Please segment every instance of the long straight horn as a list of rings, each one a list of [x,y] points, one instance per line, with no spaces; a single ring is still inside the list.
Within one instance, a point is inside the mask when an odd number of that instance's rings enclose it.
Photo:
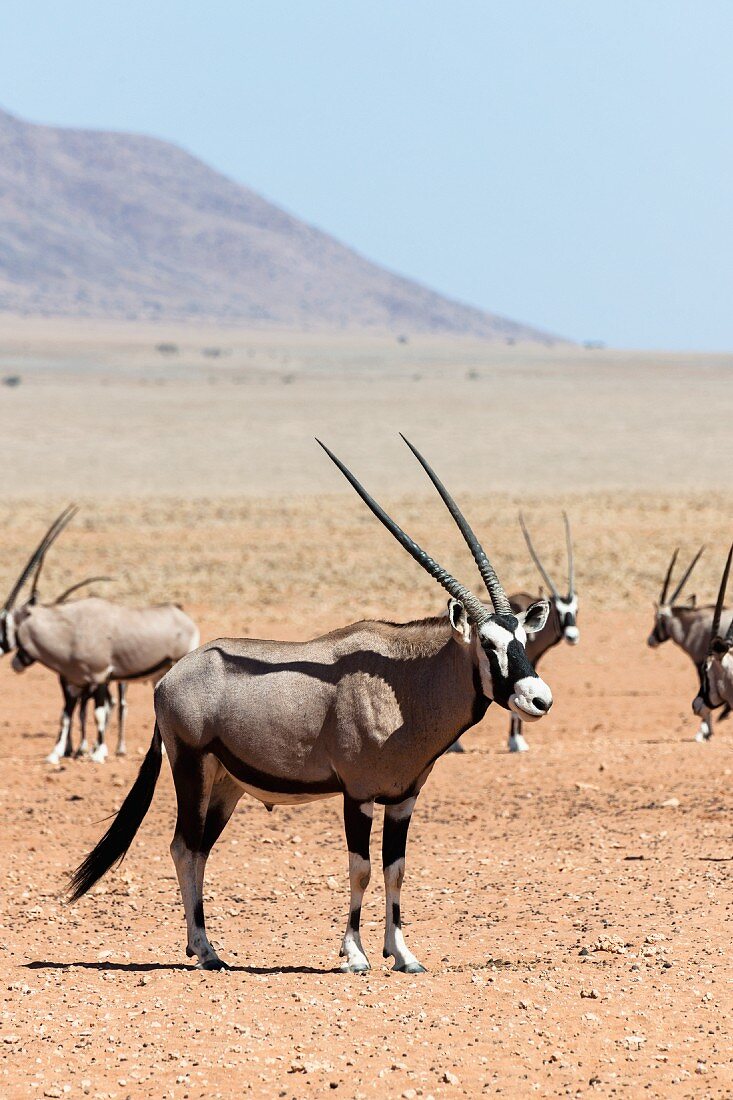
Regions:
[[[93,576],[85,579],[74,584],[65,590],[55,599],[54,604],[59,605],[63,603],[68,597],[76,591],[87,585],[98,582],[111,582],[115,578],[108,576]]]
[[[476,625],[480,625],[489,619],[489,612],[474,593],[461,584],[435,561],[396,524],[346,467],[324,443],[315,439],[346,478],[367,506],[403,547],[449,594],[462,603],[470,620]]]
[[[574,560],[573,545],[570,524],[567,514],[563,510],[563,517],[565,529],[568,566],[568,593],[571,597],[574,592]]]
[[[705,549],[705,544],[699,550],[688,567],[679,583],[669,599],[669,603],[673,604],[678,597],[702,554]]]
[[[487,589],[496,612],[504,614],[512,614],[512,609],[507,596],[491,563],[476,536],[452,497],[426,460],[404,435],[399,434],[427,473],[457,525],[472,554]]]
[[[4,611],[10,611],[13,607],[21,589],[51,544],[64,527],[77,512],[76,506],[69,506],[58,516],[50,526],[29,559],[24,569],[12,588],[3,606]]]
[[[555,586],[541,562],[534,548],[527,528],[522,513],[519,513],[519,521],[524,538],[531,556],[539,572],[555,598],[559,595]]]
[[[668,588],[674,568],[679,552],[679,548],[676,548],[672,556],[659,597],[659,605],[661,606],[665,605]]]
[[[733,545],[731,545],[722,577],[714,613],[710,637],[711,647],[714,639],[718,636],[719,632],[720,621],[723,609],[733,553]]]
[[[34,601],[36,597],[39,581],[45,560],[46,554],[53,543],[76,514],[79,509],[75,506],[70,506],[66,511],[65,515],[57,520],[52,531],[50,531],[47,537],[46,544],[39,558],[33,579],[30,596],[30,600]]]

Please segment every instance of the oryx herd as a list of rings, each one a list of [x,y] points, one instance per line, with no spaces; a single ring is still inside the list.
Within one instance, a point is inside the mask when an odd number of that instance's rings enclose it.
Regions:
[[[77,511],[69,507],[54,521],[16,581],[0,614],[0,650],[13,653],[16,672],[38,662],[58,674],[65,700],[59,734],[49,762],[72,753],[71,726],[75,706],[81,702],[81,754],[87,751],[84,716],[87,699],[94,698],[98,739],[91,758],[99,762],[106,756],[105,732],[111,705],[110,684],[120,685],[118,752],[124,752],[124,685],[132,679],[155,681],[153,737],[137,777],[108,830],[71,877],[71,900],[76,901],[125,855],[151,804],[165,748],[170,762],[177,800],[177,818],[171,849],[187,921],[187,952],[205,970],[225,967],[207,935],[204,911],[204,878],[208,855],[245,792],[271,810],[275,805],[295,805],[335,796],[342,797],[350,883],[349,913],[341,945],[342,971],[363,972],[370,967],[360,936],[361,903],[371,877],[370,842],[374,803],[384,805],[382,860],[386,897],[384,957],[394,959],[394,970],[416,974],[424,969],[404,940],[400,898],[409,825],[419,795],[438,758],[458,745],[461,735],[480,721],[493,701],[510,714],[509,751],[526,752],[523,724],[541,719],[552,709],[553,693],[535,669],[540,658],[563,639],[573,646],[579,641],[573,545],[569,520],[563,513],[568,581],[558,588],[541,561],[521,515],[521,531],[548,593],[508,595],[482,546],[450,493],[418,450],[405,440],[437,491],[472,554],[489,600],[480,600],[402,530],[327,446],[319,444],[370,510],[414,560],[449,594],[448,612],[406,622],[360,621],[306,642],[219,638],[199,647],[198,629],[179,607],[170,604],[136,610],[95,597],[68,599],[81,586],[104,578],[78,582],[49,604],[38,601],[38,583],[46,554]],[[661,592],[649,646],[673,639],[698,667],[700,686],[693,708],[702,720],[698,741],[712,735],[711,710],[733,707],[733,615],[723,607],[733,551],[731,547],[714,608],[676,603],[703,550],[699,551],[670,595],[669,588],[679,552],[674,553]],[[30,580],[30,595],[19,604],[19,593]]]

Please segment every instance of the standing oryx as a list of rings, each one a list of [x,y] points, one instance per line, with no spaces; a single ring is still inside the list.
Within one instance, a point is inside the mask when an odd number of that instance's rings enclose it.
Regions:
[[[199,645],[199,632],[190,618],[174,604],[141,609],[131,609],[94,596],[66,603],[66,597],[87,581],[71,587],[54,604],[38,603],[37,588],[46,553],[76,513],[76,508],[67,508],[51,525],[13,587],[0,613],[0,655],[14,651],[12,666],[19,673],[37,661],[58,674],[65,700],[57,743],[47,759],[52,764],[71,752],[70,733],[74,709],[81,697],[82,737],[80,752],[86,751],[85,710],[88,697],[94,697],[97,743],[91,758],[100,763],[109,755],[104,736],[110,708],[109,683],[136,680],[159,680],[178,659]],[[125,753],[124,729],[126,704],[124,691],[120,690],[118,753]],[[20,607],[15,606],[21,588],[33,574],[30,596]]]
[[[730,652],[733,641],[733,621],[728,621],[727,627],[723,626],[723,607],[733,555],[733,545],[729,551],[720,586],[711,626],[710,639],[707,651],[699,666],[700,687],[691,707],[695,713],[710,723],[710,711],[725,706],[729,712],[733,707],[733,659]]]
[[[708,654],[713,620],[713,606],[697,607],[693,598],[686,604],[675,604],[705,548],[701,547],[694,557],[670,596],[668,589],[680,549],[675,549],[665,577],[658,602],[655,607],[654,628],[648,638],[648,645],[654,649],[670,639],[683,649],[698,670]],[[712,738],[713,728],[711,715],[701,713],[701,723],[695,739],[700,743]],[[727,630],[733,618],[733,611],[721,609],[723,631]],[[731,709],[726,705],[720,717],[725,718]]]
[[[417,974],[424,969],[406,945],[401,928],[400,891],[404,873],[407,832],[416,799],[436,761],[465,729],[480,721],[492,700],[529,720],[540,719],[552,706],[551,690],[536,674],[525,654],[526,636],[543,628],[549,608],[542,600],[515,616],[497,575],[461,512],[427,463],[418,456],[469,545],[492,600],[493,613],[404,533],[328,448],[323,447],[366,504],[403,547],[451,596],[449,615],[399,625],[382,621],[359,622],[308,642],[217,639],[181,660],[158,685],[155,694],[156,724],[151,744],[136,780],[111,827],[71,877],[72,899],[78,899],[127,851],[151,803],[161,763],[161,744],[168,750],[177,795],[178,817],[171,852],[177,871],[188,927],[187,951],[206,970],[224,966],[206,935],[202,887],[207,857],[244,791],[266,805],[303,803],[339,794],[343,799],[351,894],[349,917],[341,949],[345,972],[370,969],[359,935],[362,898],[370,878],[369,844],[374,802],[385,804],[382,856],[386,889],[385,957],[394,957],[396,970]]]
[[[545,569],[534,548],[522,515],[520,513],[519,522],[530,554],[551,594],[549,615],[544,628],[529,639],[527,645],[527,656],[536,668],[541,657],[563,640],[570,645],[577,645],[580,637],[577,625],[578,601],[574,580],[574,558],[571,531],[567,514],[563,512],[566,542],[567,564],[567,595],[561,595]],[[527,751],[528,746],[522,732],[522,718],[512,713],[508,745],[510,753]],[[510,596],[510,603],[515,612],[523,611],[539,597],[523,592]]]

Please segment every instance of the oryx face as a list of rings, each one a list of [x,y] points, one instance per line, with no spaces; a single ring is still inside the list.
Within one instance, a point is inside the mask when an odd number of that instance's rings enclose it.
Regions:
[[[15,648],[16,642],[14,613],[3,608],[0,612],[0,656],[3,656],[11,652]]]
[[[458,601],[452,600],[449,606],[449,616],[455,632],[467,643],[474,646],[482,687],[485,697],[519,716],[525,721],[535,721],[548,712],[552,705],[552,694],[546,683],[539,677],[526,654],[527,635],[543,629],[549,613],[549,606],[546,601],[538,601],[520,614],[493,613],[476,628],[469,627],[464,609]]]
[[[648,647],[654,648],[668,641],[671,637],[671,628],[672,618],[671,607],[668,605],[657,605],[655,609],[655,614],[654,627],[647,640]]]
[[[577,645],[579,641],[579,630],[577,626],[578,600],[576,593],[572,593],[566,597],[554,596],[552,602],[559,621],[563,640],[571,645]]]

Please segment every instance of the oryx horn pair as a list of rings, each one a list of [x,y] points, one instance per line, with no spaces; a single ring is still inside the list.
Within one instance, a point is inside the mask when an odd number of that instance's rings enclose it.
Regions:
[[[733,545],[731,545],[726,562],[721,581],[713,618],[709,649],[709,656],[716,655],[720,656],[727,652],[733,644],[733,619],[724,637],[719,635],[720,624],[726,593],[733,554]]]
[[[668,591],[672,575],[679,553],[679,548],[676,548],[672,556],[661,590],[659,600],[659,606],[673,605],[681,593],[692,572],[705,549],[704,544],[693,558],[684,574],[672,593],[668,597]]]
[[[372,512],[411,556],[454,598],[462,604],[470,621],[478,627],[490,619],[491,614],[479,599],[431,557],[397,525],[347,468],[325,444],[317,441]],[[489,594],[493,606],[497,614],[512,615],[511,605],[504,589],[491,563],[473,531],[452,497],[425,459],[413,445],[400,433],[402,438],[425,470],[453,518],[472,554]]]
[[[51,524],[38,545],[31,555],[25,567],[7,597],[0,614],[6,614],[13,610],[19,594],[29,577],[34,573],[29,600],[33,604],[37,598],[38,585],[46,554],[52,545],[78,512],[77,505],[68,505]],[[107,576],[94,576],[75,583],[62,592],[55,600],[54,604],[62,604],[72,593],[89,584],[114,579]]]
[[[78,509],[75,505],[70,505],[55,519],[32,554],[22,572],[10,591],[1,611],[6,614],[13,609],[19,593],[31,575],[34,573],[29,601],[34,602],[37,595],[38,584],[46,553],[54,542],[77,513]]]
[[[520,512],[519,519],[522,532],[531,557],[554,598],[558,600],[562,599],[555,585],[543,565],[533,545],[522,514]],[[572,597],[574,591],[574,554],[569,519],[564,511],[562,512],[565,530],[568,574],[568,597]]]

